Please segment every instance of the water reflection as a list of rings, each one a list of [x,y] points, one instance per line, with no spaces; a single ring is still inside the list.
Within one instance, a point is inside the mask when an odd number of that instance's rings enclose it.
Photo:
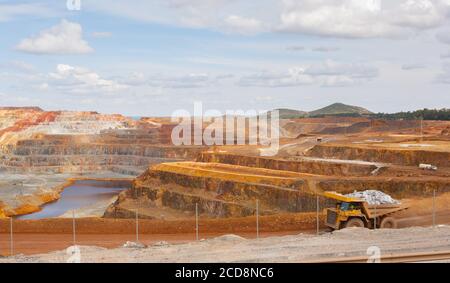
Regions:
[[[80,180],[75,182],[64,190],[61,194],[61,198],[57,201],[43,206],[42,210],[38,212],[17,217],[17,219],[37,219],[57,217],[71,210],[86,207],[102,201],[106,201],[119,194],[121,191],[130,187],[131,183],[130,181],[107,181],[85,180]]]

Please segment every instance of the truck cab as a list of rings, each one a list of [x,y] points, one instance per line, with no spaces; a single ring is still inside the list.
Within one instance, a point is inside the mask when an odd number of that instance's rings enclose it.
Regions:
[[[350,198],[339,194],[339,195],[332,194],[331,192],[326,192],[324,195],[337,201],[334,208],[330,208],[326,209],[326,225],[331,228],[336,230],[347,227],[367,227],[368,223],[367,219],[364,213],[365,208],[362,200]]]

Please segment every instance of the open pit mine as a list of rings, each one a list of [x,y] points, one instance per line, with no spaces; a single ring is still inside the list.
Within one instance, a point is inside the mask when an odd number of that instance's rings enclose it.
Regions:
[[[281,135],[279,152],[273,157],[262,156],[264,149],[259,146],[232,145],[216,146],[174,146],[171,140],[171,132],[176,125],[167,118],[147,118],[133,119],[120,115],[107,115],[91,112],[46,111],[31,107],[27,108],[0,108],[0,219],[0,233],[9,233],[9,218],[14,218],[15,232],[25,238],[27,234],[54,235],[52,243],[38,248],[18,244],[16,251],[27,254],[65,248],[70,241],[66,235],[72,233],[72,217],[77,218],[77,232],[79,241],[110,248],[123,244],[126,235],[135,233],[135,220],[139,219],[140,240],[149,244],[159,240],[180,242],[194,239],[197,231],[204,238],[232,233],[253,238],[257,229],[261,235],[279,235],[315,232],[318,215],[321,233],[329,229],[325,224],[325,209],[335,207],[336,200],[328,198],[323,193],[351,194],[355,191],[377,190],[409,207],[394,214],[398,228],[450,223],[450,122],[403,120],[380,120],[364,117],[285,118],[280,120]],[[65,198],[76,198],[83,190],[92,195],[96,187],[109,187],[108,197],[78,202],[75,207],[61,205]],[[48,212],[52,206],[58,206],[58,214]],[[5,250],[7,242],[0,242],[0,252]],[[196,213],[200,223],[196,229]]]

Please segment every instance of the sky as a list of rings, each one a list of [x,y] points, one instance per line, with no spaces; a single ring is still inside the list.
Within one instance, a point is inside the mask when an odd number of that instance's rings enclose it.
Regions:
[[[166,116],[181,108],[193,113],[194,102],[202,102],[204,110],[267,110],[277,108],[289,108],[309,111],[337,102],[361,106],[375,112],[393,112],[426,108],[450,108],[450,0],[127,0],[82,0],[8,1],[0,0],[0,106],[38,106],[46,110],[82,110],[138,116]]]

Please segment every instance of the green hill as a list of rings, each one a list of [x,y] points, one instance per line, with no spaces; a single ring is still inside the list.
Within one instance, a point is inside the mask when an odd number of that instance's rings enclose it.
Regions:
[[[279,118],[282,119],[289,119],[302,118],[307,116],[309,112],[297,110],[291,109],[281,108],[283,109],[274,109],[279,111]]]
[[[366,109],[361,107],[348,105],[341,103],[335,103],[333,104],[325,107],[308,113],[310,117],[328,115],[366,115],[373,114],[373,113]]]

